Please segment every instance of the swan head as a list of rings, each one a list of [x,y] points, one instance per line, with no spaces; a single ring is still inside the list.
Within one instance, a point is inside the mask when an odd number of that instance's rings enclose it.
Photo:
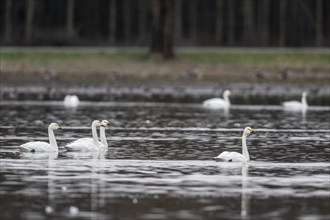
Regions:
[[[102,123],[98,120],[94,120],[92,123],[92,127],[97,127],[102,126]]]
[[[231,91],[229,90],[225,90],[223,94],[225,96],[229,96],[231,93]]]
[[[253,130],[251,127],[246,127],[244,130],[244,134],[247,136],[253,134],[254,131]]]
[[[106,127],[110,125],[110,123],[106,120],[102,120],[101,125],[102,127]]]
[[[56,123],[51,123],[49,126],[50,129],[54,130],[61,129],[61,126]]]
[[[307,97],[308,92],[304,91],[302,94],[303,97]]]

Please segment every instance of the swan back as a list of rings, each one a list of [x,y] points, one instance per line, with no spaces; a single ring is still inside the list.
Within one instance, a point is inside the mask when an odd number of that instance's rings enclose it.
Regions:
[[[203,102],[203,106],[212,109],[228,109],[230,106],[231,105],[229,97],[231,93],[230,90],[225,90],[223,94],[223,99],[219,98],[212,98],[207,100]]]
[[[82,138],[68,144],[64,147],[68,150],[66,151],[98,151],[100,145],[104,145],[98,140],[97,130],[96,132],[96,127],[101,126],[101,122],[98,120],[94,120],[92,123],[91,127],[92,131],[92,138]]]
[[[66,95],[64,99],[63,103],[65,107],[71,107],[73,108],[78,106],[80,102],[79,98],[77,97],[79,96],[73,95]]]
[[[19,146],[19,150],[21,151],[30,152],[57,152],[58,150],[58,146],[55,138],[54,131],[54,130],[61,129],[60,125],[59,125],[56,123],[51,123],[48,127],[48,129],[49,143],[45,142],[37,141],[33,142],[29,142]]]
[[[283,106],[285,110],[292,111],[303,111],[307,110],[308,106],[307,101],[307,92],[303,92],[302,95],[301,102],[297,101],[287,101],[282,103]]]
[[[236,152],[231,152],[225,151],[223,152],[219,155],[220,156],[213,158],[217,161],[228,162],[245,162],[249,161],[248,158],[247,158],[241,154]]]
[[[221,154],[214,158],[216,161],[233,162],[248,162],[250,159],[249,154],[247,149],[246,140],[247,136],[253,133],[253,129],[250,127],[246,127],[243,132],[242,139],[242,154],[235,152],[231,152],[225,151],[221,153]]]

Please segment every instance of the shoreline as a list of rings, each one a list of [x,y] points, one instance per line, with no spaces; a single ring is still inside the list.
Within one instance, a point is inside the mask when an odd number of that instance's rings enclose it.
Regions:
[[[42,47],[30,48],[8,48],[0,47],[1,51],[0,58],[1,100],[62,100],[66,94],[76,94],[84,100],[101,101],[132,101],[186,102],[197,103],[212,97],[222,97],[223,90],[230,88],[233,92],[232,99],[238,104],[278,104],[285,100],[300,100],[302,91],[310,91],[309,102],[314,105],[330,105],[330,51],[326,48],[231,48],[176,48],[176,58],[168,61],[162,61],[159,56],[149,56],[147,48],[101,48],[97,47],[89,48],[82,47],[74,48],[46,48]]]
[[[142,82],[126,83],[121,83],[104,85],[68,86],[53,85],[35,86],[1,86],[0,95],[0,100],[5,101],[21,100],[40,101],[62,101],[67,94],[76,94],[82,101],[109,102],[107,101],[129,102],[133,101],[140,102],[154,102],[177,103],[201,103],[208,98],[221,97],[224,90],[229,88],[232,92],[231,99],[232,104],[270,105],[280,105],[283,101],[294,100],[300,101],[302,91],[309,91],[307,100],[309,105],[326,106],[330,106],[330,86],[307,85],[275,84],[265,83],[261,84],[247,83],[227,83],[223,84],[213,83],[200,83],[188,84],[163,82],[159,81],[147,84]]]

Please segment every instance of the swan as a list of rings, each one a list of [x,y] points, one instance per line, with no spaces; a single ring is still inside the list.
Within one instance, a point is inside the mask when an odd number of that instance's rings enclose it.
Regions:
[[[65,147],[67,151],[97,151],[101,148],[106,148],[103,143],[98,140],[98,137],[96,127],[101,126],[108,126],[108,124],[104,124],[98,120],[94,120],[91,127],[92,129],[92,138],[82,138],[68,144]]]
[[[74,95],[66,95],[64,99],[63,103],[65,107],[69,107],[74,108],[78,106],[80,101],[79,100],[78,96]]]
[[[55,138],[54,131],[54,130],[61,129],[61,127],[56,123],[51,123],[48,127],[48,129],[49,143],[45,142],[38,141],[34,142],[29,142],[19,146],[19,150],[25,152],[58,152],[58,146]]]
[[[219,98],[212,98],[204,101],[203,104],[204,107],[212,109],[227,109],[229,108],[231,104],[229,98],[230,94],[231,94],[230,90],[225,90],[223,94],[223,99]]]
[[[246,143],[247,136],[253,133],[253,129],[250,127],[246,127],[243,132],[242,139],[242,154],[235,152],[230,152],[226,151],[222,152],[219,156],[213,158],[217,161],[236,162],[246,162],[250,161],[250,159]]]
[[[100,137],[101,143],[104,145],[99,145],[103,148],[107,148],[106,149],[108,148],[108,144],[106,138],[105,132],[105,128],[111,124],[106,120],[104,120],[101,122],[103,126],[100,127]],[[105,147],[102,147],[103,146]]]
[[[302,95],[301,102],[297,101],[291,101],[283,102],[282,104],[285,110],[296,111],[303,110],[301,111],[307,110],[308,106],[307,101],[307,92],[303,92]]]

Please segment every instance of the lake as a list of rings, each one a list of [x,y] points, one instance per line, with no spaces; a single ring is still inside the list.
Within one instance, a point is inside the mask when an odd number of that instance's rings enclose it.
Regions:
[[[0,219],[43,219],[47,218],[62,219],[330,219],[330,157],[330,107],[310,107],[307,112],[284,112],[281,106],[233,105],[229,111],[209,110],[198,104],[124,102],[84,102],[76,109],[66,109],[61,102],[15,101],[2,101],[0,105],[1,118],[0,131],[0,157],[1,161],[0,178]],[[95,119],[107,119],[111,125],[106,131],[110,149],[105,153],[81,153],[65,152],[64,145],[79,138],[91,136],[90,124]],[[50,122],[58,122],[64,128],[54,132],[60,149],[59,154],[20,153],[17,146],[26,142],[35,140],[48,141],[47,128]],[[217,162],[212,159],[223,151],[232,151],[241,152],[241,139],[243,128],[250,125],[256,133],[248,137],[247,143],[251,159],[248,163],[233,163]]]

